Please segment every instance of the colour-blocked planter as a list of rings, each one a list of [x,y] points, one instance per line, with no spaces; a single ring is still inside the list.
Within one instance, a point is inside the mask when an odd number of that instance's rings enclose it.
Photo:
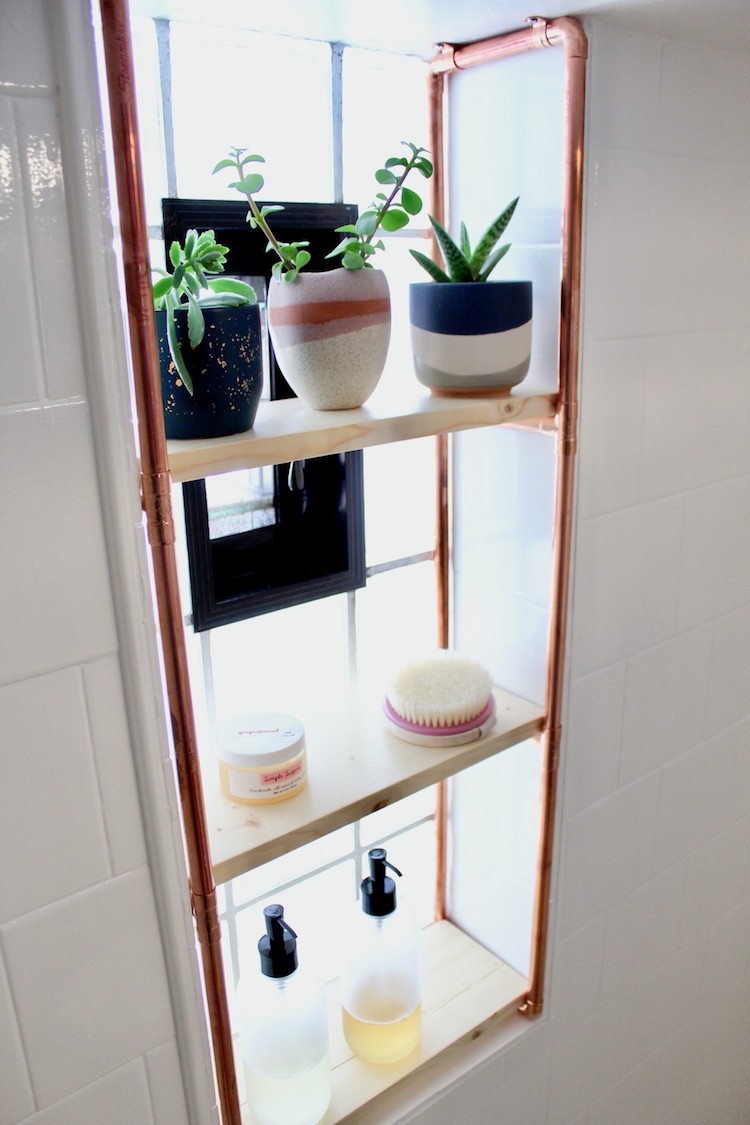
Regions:
[[[263,379],[260,316],[257,304],[248,306],[204,307],[205,334],[202,341],[195,350],[189,346],[186,310],[178,309],[175,313],[176,332],[182,355],[193,380],[193,396],[186,391],[171,357],[167,340],[165,313],[162,309],[155,312],[158,339],[165,432],[168,439],[199,439],[221,437],[246,431],[253,428],[261,396]]]
[[[373,392],[384,369],[390,338],[391,316],[388,282],[381,271],[373,269],[354,271],[339,268],[324,273],[302,272],[293,282],[271,281],[268,295],[268,316],[270,333],[277,361],[286,379],[298,397],[316,410],[337,410],[361,406]]]
[[[448,395],[502,393],[521,382],[529,370],[531,351],[532,303],[532,283],[528,281],[499,281],[476,283],[414,283],[410,285],[410,309],[411,341],[417,378],[434,393]]]

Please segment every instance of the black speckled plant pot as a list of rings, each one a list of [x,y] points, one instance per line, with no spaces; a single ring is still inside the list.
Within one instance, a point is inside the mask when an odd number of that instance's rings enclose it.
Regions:
[[[220,437],[250,430],[254,424],[262,389],[262,359],[260,317],[257,305],[249,306],[204,308],[205,334],[202,343],[195,350],[189,346],[186,311],[178,310],[176,314],[177,335],[182,353],[193,380],[194,392],[192,396],[186,390],[171,359],[167,342],[165,313],[157,309],[156,316],[166,437],[170,439],[198,439]]]

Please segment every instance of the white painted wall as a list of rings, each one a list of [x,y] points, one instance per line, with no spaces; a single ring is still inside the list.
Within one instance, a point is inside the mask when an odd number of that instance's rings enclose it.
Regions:
[[[750,446],[742,429],[750,407],[747,375],[750,229],[744,198],[750,163],[747,106],[750,59],[672,42],[655,42],[599,21],[590,25],[591,48],[579,509],[570,674],[547,1012],[499,1056],[421,1112],[379,1116],[433,1125],[635,1125],[747,1125],[750,1100],[747,1058],[750,1047],[750,772],[747,670],[750,665]],[[38,0],[7,0],[0,11],[0,235],[3,328],[0,436],[4,576],[0,649],[0,706],[4,728],[0,773],[0,1125],[175,1125],[212,1118],[199,1090],[183,1098],[174,1028],[189,1023],[169,974],[183,954],[178,940],[166,968],[156,921],[170,929],[172,885],[153,889],[157,818],[135,783],[164,752],[143,697],[138,708],[138,636],[151,622],[127,622],[135,598],[137,501],[133,457],[122,401],[92,356],[118,356],[117,319],[98,308],[98,333],[81,330],[77,293],[66,298],[64,284],[79,261],[79,213],[93,186],[76,172],[65,89],[74,74],[59,68],[66,21]],[[53,3],[85,40],[85,3]]]
[[[0,357],[0,454],[3,581],[0,594],[0,1125],[171,1125],[215,1119],[192,932],[158,679],[118,299],[100,162],[101,142],[88,5],[82,0],[8,0],[0,8],[0,234],[2,334]]]

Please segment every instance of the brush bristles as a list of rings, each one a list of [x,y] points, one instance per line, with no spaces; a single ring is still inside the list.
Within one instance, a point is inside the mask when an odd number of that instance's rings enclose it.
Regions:
[[[410,662],[397,672],[387,692],[387,697],[394,711],[406,721],[429,727],[444,728],[466,722],[480,714],[487,704],[491,691],[491,680],[489,674],[481,664],[449,652],[441,653],[436,656]]]

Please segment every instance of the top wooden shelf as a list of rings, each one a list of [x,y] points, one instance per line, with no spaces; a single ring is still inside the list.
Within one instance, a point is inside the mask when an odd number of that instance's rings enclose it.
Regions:
[[[173,482],[183,482],[237,470],[344,452],[416,438],[503,423],[547,419],[554,416],[557,394],[524,395],[517,393],[485,398],[445,398],[417,393],[396,396],[379,388],[362,408],[340,411],[315,411],[296,399],[261,403],[254,429],[245,433],[219,439],[168,441],[169,461]]]

